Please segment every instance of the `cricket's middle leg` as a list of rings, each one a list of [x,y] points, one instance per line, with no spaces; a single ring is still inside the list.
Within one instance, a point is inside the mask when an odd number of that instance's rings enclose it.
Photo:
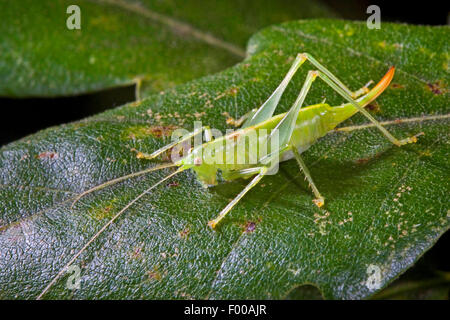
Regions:
[[[316,198],[312,201],[319,207],[322,207],[324,204],[324,199],[317,188],[313,181],[310,173],[297,149],[298,148],[292,147],[292,150],[295,158],[301,170],[304,174],[309,183],[310,186]]]

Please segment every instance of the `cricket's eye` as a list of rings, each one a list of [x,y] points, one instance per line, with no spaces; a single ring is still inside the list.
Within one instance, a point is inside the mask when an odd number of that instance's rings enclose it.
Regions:
[[[200,166],[202,163],[202,159],[198,157],[194,158],[194,165],[196,166]]]

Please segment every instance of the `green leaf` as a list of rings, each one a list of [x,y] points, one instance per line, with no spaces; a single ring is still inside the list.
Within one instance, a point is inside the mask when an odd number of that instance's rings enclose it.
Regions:
[[[219,5],[203,1],[185,1],[83,0],[77,1],[81,14],[81,30],[69,30],[66,26],[66,20],[72,15],[65,12],[74,1],[67,0],[19,1],[1,1],[0,6],[0,18],[3,22],[0,41],[0,96],[54,96],[78,94],[113,87],[139,83],[142,96],[221,70],[242,60],[245,56],[244,44],[255,31],[272,23],[308,17],[331,17],[332,13],[312,0],[303,0],[299,2],[283,1],[275,4],[268,0],[260,1],[226,1]]]
[[[394,64],[397,68],[393,83],[369,109],[397,137],[405,137],[424,131],[418,143],[399,148],[391,145],[374,127],[356,129],[369,122],[359,114],[341,125],[356,130],[332,132],[312,146],[303,157],[327,203],[321,210],[312,204],[313,195],[294,161],[282,162],[278,174],[266,177],[238,203],[215,232],[206,225],[248,182],[236,181],[205,190],[191,171],[183,172],[134,204],[75,260],[74,265],[81,267],[81,290],[69,290],[66,286],[70,273],[60,278],[43,298],[128,298],[284,298],[298,285],[309,284],[320,289],[324,297],[330,299],[356,299],[369,297],[390,283],[412,265],[450,227],[448,144],[448,27],[411,26],[383,23],[381,30],[369,30],[364,23],[327,20],[311,20],[287,23],[268,28],[253,36],[248,45],[251,56],[243,62],[221,73],[190,82],[177,88],[78,122],[48,129],[1,148],[0,199],[0,266],[1,298],[36,298],[67,263],[112,216],[143,191],[169,173],[170,169],[130,180],[88,195],[71,210],[70,205],[77,194],[105,181],[155,165],[137,158],[132,149],[150,152],[168,143],[171,129],[175,126],[192,129],[195,119],[220,130],[227,129],[225,111],[235,118],[260,105],[278,85],[298,52],[308,51],[354,90],[372,79],[376,81]],[[311,65],[306,63],[286,90],[277,112],[286,111],[294,100]],[[312,104],[326,99],[332,105],[342,104],[342,99],[320,81],[316,81],[305,103]]]

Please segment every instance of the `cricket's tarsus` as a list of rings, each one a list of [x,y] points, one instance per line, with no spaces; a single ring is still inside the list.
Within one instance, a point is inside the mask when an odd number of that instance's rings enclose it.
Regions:
[[[372,122],[373,126],[377,127],[389,141],[398,146],[416,142],[421,133],[414,136],[399,140],[387,130],[368,112],[364,108],[381,94],[389,85],[394,75],[395,68],[391,67],[381,80],[373,88],[369,90],[370,81],[360,89],[352,91],[347,87],[332,73],[308,53],[300,53],[296,58],[285,77],[280,84],[261,107],[246,114],[238,123],[244,123],[239,130],[196,147],[176,162],[155,167],[114,179],[81,193],[75,200],[74,204],[88,194],[119,182],[160,169],[177,166],[178,170],[170,174],[142,193],[126,205],[85,244],[71,259],[49,284],[37,298],[42,298],[51,287],[62,276],[64,272],[86,249],[95,240],[122,214],[130,207],[151,190],[181,171],[191,169],[196,172],[198,179],[206,185],[216,185],[216,173],[220,170],[225,181],[254,176],[251,181],[220,213],[217,217],[208,223],[213,230],[247,192],[257,185],[261,179],[273,169],[272,159],[276,154],[279,161],[283,161],[295,158],[301,170],[304,174],[315,196],[313,203],[319,207],[323,206],[325,202],[314,182],[310,173],[300,154],[335,127],[341,122],[360,112]],[[206,146],[211,147],[224,145],[224,141],[244,139],[251,133],[258,133],[260,129],[278,131],[279,148],[266,154],[258,154],[257,164],[239,164],[233,163],[213,164],[203,160],[202,149]],[[309,72],[297,98],[288,112],[274,116],[274,112],[283,93],[295,73],[305,61],[308,61],[317,69]],[[323,102],[318,104],[302,108],[304,100],[316,78],[320,78],[348,102],[339,106],[332,107]],[[186,136],[181,140],[170,144],[150,154],[137,151],[137,158],[151,160],[174,147],[178,144],[199,134],[208,133],[210,129],[206,126]],[[271,133],[266,140],[275,139]],[[258,139],[257,144],[263,143]]]

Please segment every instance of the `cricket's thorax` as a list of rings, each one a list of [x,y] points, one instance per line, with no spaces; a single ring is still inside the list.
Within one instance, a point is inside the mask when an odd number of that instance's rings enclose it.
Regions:
[[[197,147],[181,162],[185,169],[192,168],[197,174],[199,179],[207,185],[215,185],[217,173],[220,169],[223,179],[230,180],[249,177],[255,173],[238,175],[236,171],[261,166],[260,160],[271,152],[270,140],[267,135],[279,124],[285,113],[273,117],[257,125],[239,130]],[[328,104],[318,104],[302,108],[297,119],[289,145],[296,148],[301,153],[305,151],[320,138],[324,136],[338,124],[352,115],[356,112],[356,108],[349,104],[331,108]],[[279,161],[286,161],[293,157],[292,151],[288,150],[279,154]]]

